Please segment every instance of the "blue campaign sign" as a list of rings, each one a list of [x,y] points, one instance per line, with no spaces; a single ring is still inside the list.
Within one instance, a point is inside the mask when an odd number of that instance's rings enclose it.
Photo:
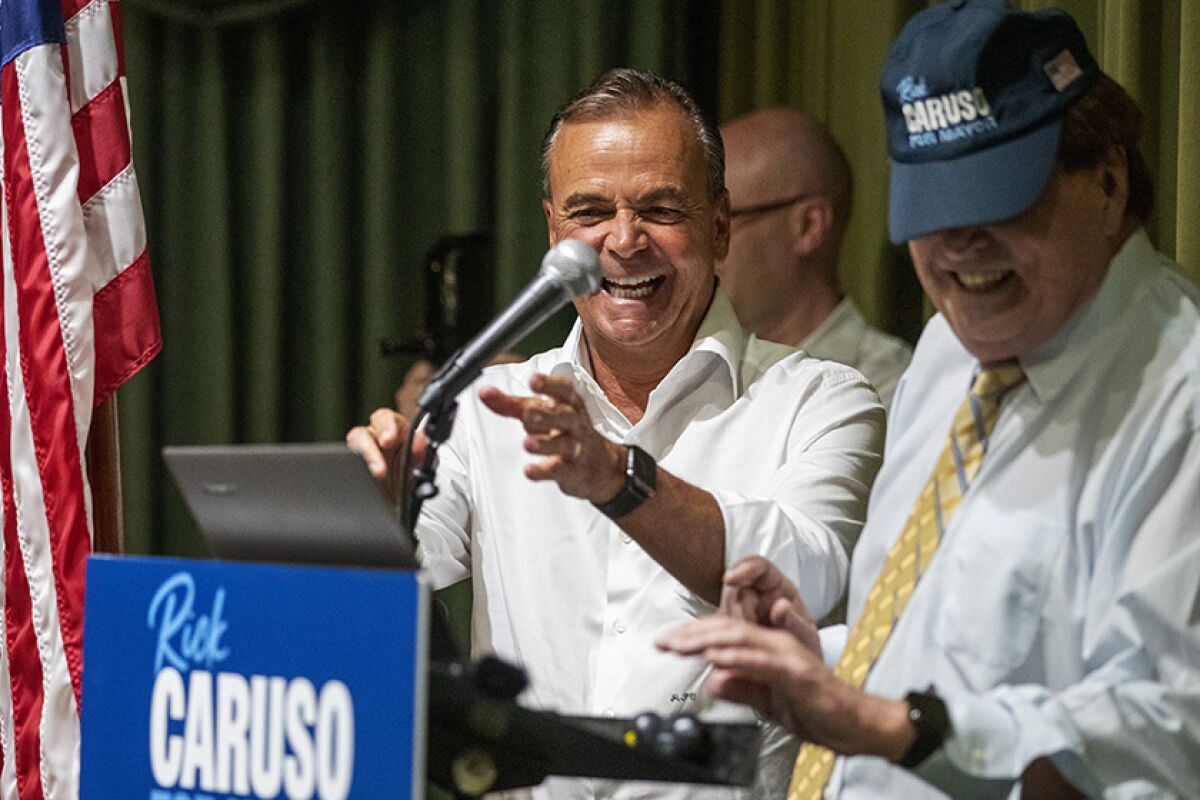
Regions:
[[[88,561],[82,706],[81,796],[87,798],[147,798],[151,800],[225,800],[229,798],[421,798],[424,792],[425,677],[427,592],[414,573],[92,555]]]

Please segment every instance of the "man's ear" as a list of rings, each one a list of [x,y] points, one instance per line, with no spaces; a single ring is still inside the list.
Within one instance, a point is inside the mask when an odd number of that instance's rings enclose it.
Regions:
[[[827,239],[833,223],[833,207],[830,199],[819,194],[799,200],[793,208],[789,220],[793,254],[804,258],[820,249]]]
[[[544,198],[542,202],[542,207],[547,226],[548,238],[548,248],[553,248],[557,243],[557,238],[553,222],[552,206],[549,199]]]
[[[714,224],[714,257],[717,262],[723,261],[728,254],[730,235],[730,203],[728,190],[724,190],[715,205]]]
[[[1102,201],[1103,215],[1103,232],[1106,237],[1113,238],[1119,236],[1124,229],[1126,222],[1125,215],[1129,193],[1129,167],[1127,150],[1122,146],[1113,144],[1107,150],[1096,168],[1096,175],[1103,197]]]

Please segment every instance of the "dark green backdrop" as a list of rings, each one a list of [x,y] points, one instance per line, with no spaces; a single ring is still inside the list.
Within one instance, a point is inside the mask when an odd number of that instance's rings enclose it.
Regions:
[[[539,201],[538,148],[545,122],[556,107],[607,66],[626,64],[652,68],[685,83],[721,120],[766,104],[795,104],[825,119],[850,154],[859,191],[842,266],[844,283],[875,322],[912,339],[922,320],[922,301],[904,254],[885,243],[886,159],[876,85],[888,44],[908,16],[926,3],[913,0],[361,0],[353,3],[300,0],[122,0],[135,159],[142,189],[164,336],[163,354],[120,392],[127,550],[194,554],[201,545],[163,471],[158,450],[166,443],[332,440],[389,399],[406,363],[379,356],[378,341],[415,333],[422,303],[421,265],[425,251],[443,234],[486,231],[495,239],[496,306],[508,301],[535,271],[547,244]],[[1068,2],[1105,67],[1134,91],[1150,113],[1149,153],[1162,181],[1162,202],[1150,230],[1163,248],[1194,268],[1200,261],[1200,155],[1179,146],[1199,115],[1200,0],[1077,0]],[[568,318],[537,333],[523,349],[541,349],[562,339]]]

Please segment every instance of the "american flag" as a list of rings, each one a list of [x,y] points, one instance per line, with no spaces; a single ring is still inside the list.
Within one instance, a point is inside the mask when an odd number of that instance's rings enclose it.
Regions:
[[[3,368],[8,401],[0,409],[0,479],[3,491],[3,645],[0,649],[0,798],[72,798],[78,795],[81,663],[85,561],[92,545],[91,499],[83,456],[94,409],[160,350],[161,338],[146,249],[142,209],[132,164],[124,95],[118,3],[101,0],[0,0],[0,124],[3,152],[2,254]]]

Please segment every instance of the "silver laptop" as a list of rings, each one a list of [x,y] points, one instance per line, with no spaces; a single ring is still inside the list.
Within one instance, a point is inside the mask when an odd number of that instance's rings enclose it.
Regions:
[[[360,457],[341,443],[195,446],[164,446],[163,458],[214,555],[223,559],[417,569],[413,540]]]

